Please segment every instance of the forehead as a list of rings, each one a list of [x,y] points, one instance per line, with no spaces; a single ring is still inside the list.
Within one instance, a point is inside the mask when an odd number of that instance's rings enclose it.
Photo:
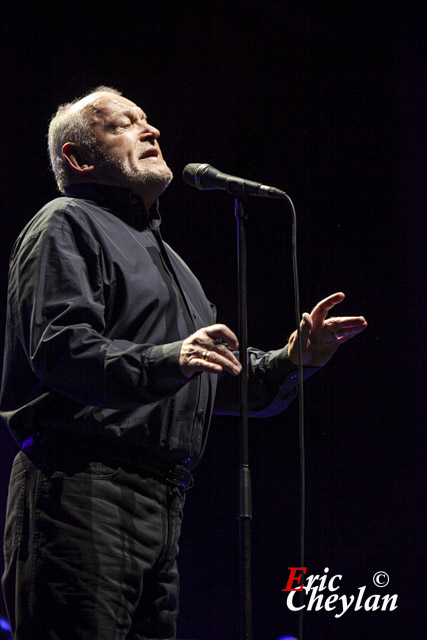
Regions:
[[[144,112],[135,103],[120,95],[105,92],[89,96],[78,105],[80,109],[86,111],[91,121],[95,122],[100,120],[105,121],[117,114],[128,112],[136,112],[141,116],[145,116]]]

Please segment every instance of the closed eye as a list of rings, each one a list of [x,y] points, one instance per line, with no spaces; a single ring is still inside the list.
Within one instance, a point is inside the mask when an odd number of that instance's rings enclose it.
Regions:
[[[124,118],[119,120],[115,120],[106,123],[105,128],[108,131],[113,132],[129,128],[132,124],[130,120],[128,118]]]

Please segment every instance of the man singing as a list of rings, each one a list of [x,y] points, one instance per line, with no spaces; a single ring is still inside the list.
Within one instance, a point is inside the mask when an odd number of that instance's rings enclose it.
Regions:
[[[14,462],[10,482],[5,535],[5,569],[2,584],[14,640],[171,640],[176,637],[179,579],[176,560],[185,491],[193,484],[192,472],[204,451],[218,383],[217,407],[222,413],[238,403],[229,394],[230,383],[240,372],[237,337],[226,325],[216,323],[215,308],[206,298],[198,279],[161,237],[158,199],[173,178],[158,145],[159,131],[149,123],[143,110],[110,87],[99,87],[86,96],[60,107],[49,125],[49,147],[52,165],[62,196],[45,205],[25,227],[14,245],[10,265],[5,358],[1,395],[1,414],[21,448]],[[283,349],[267,352],[248,349],[250,415],[259,417],[283,410],[296,395],[298,352],[296,331]],[[317,304],[301,321],[302,350],[306,376],[310,375],[329,360],[340,345],[365,329],[364,317],[327,317],[328,312],[345,297],[338,292]]]

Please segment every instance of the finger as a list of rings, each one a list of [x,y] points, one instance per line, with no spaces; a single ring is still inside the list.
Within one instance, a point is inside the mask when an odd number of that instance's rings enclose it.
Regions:
[[[230,364],[233,366],[237,366],[241,364],[231,349],[227,345],[222,342],[214,341],[207,351],[203,352],[202,357],[212,362],[216,362],[222,366],[227,366]]]
[[[226,372],[237,376],[241,371],[242,366],[231,351],[227,351],[227,354],[222,355],[215,351],[205,349],[202,351],[199,350],[191,355],[187,362],[187,366],[189,367],[192,373],[197,372],[206,372],[217,373]]]
[[[316,304],[310,314],[313,319],[316,323],[325,319],[329,311],[335,306],[344,300],[345,296],[344,292],[338,292],[325,298]]]
[[[325,323],[325,325],[332,333],[336,334],[345,335],[347,332],[355,330],[359,332],[359,333],[367,327],[367,322],[363,316],[354,316],[356,317],[332,318],[328,319]]]
[[[231,351],[225,348],[225,352],[221,353],[215,350],[213,351],[205,351],[202,355],[202,359],[209,364],[222,369],[220,370],[236,375],[241,372],[241,364]]]
[[[206,372],[210,373],[219,374],[223,372],[224,368],[219,364],[210,360],[210,351],[205,351],[200,353],[196,353],[189,356],[180,364],[183,372],[186,377],[190,377],[196,373]],[[235,375],[239,372],[233,372]]]
[[[204,371],[214,373],[221,373],[223,370],[221,366],[217,364],[212,361],[208,360],[202,355],[198,357],[193,357],[190,362],[191,366],[195,371],[200,372]]]
[[[206,327],[206,331],[207,335],[215,340],[221,340],[225,342],[231,349],[236,350],[239,346],[237,337],[233,331],[230,328],[223,324],[217,324]]]
[[[366,323],[366,319],[362,316],[355,316],[335,317],[335,316],[327,319],[325,323],[327,325],[333,324],[337,326],[342,326],[356,324]]]
[[[367,328],[367,322],[361,324],[350,327],[341,328],[335,331],[333,335],[338,342],[341,343],[345,342],[359,334]]]

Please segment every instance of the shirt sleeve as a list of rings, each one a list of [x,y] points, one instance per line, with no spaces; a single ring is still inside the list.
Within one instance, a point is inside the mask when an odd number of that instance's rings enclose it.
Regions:
[[[290,361],[288,354],[288,345],[283,348],[266,352],[252,348],[248,348],[248,417],[263,418],[279,414],[291,403],[298,393],[298,367]],[[222,376],[219,382],[214,412],[217,415],[238,415],[240,409],[239,404],[239,379],[232,376]],[[316,367],[304,367],[303,374],[304,380],[310,377],[320,369]]]
[[[77,234],[63,224],[55,227],[50,225],[24,241],[11,262],[10,283],[10,315],[17,337],[35,375],[43,385],[81,403],[103,407],[124,409],[159,400],[177,391],[187,380],[180,371],[178,362],[181,342],[168,345],[136,344],[130,340],[108,338],[102,269],[102,255],[96,242],[84,232]],[[167,379],[160,374],[165,370],[169,371]]]

